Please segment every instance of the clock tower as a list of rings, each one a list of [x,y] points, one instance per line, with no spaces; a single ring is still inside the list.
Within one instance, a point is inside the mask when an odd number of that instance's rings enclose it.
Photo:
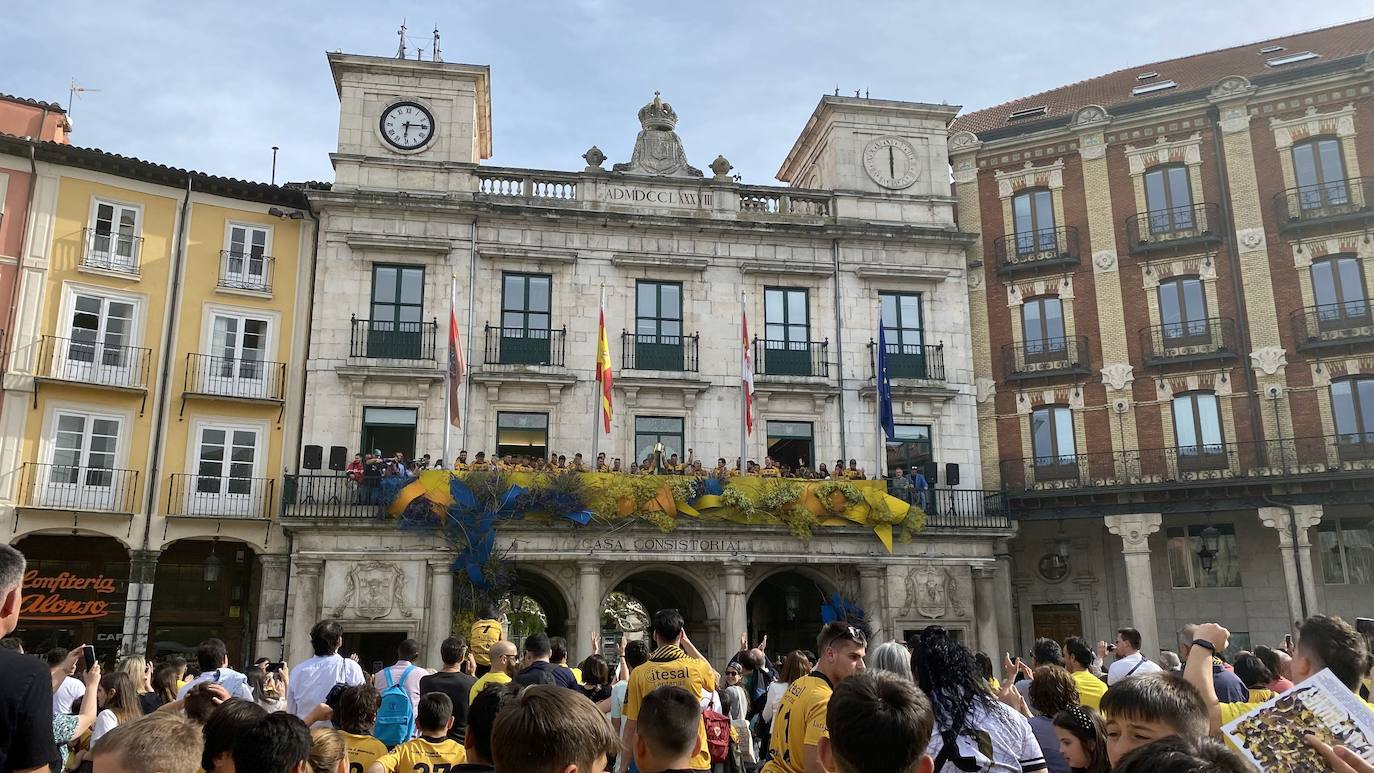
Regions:
[[[796,187],[905,196],[949,196],[949,178],[946,144],[947,127],[960,110],[959,106],[941,105],[854,97],[824,96],[777,174],[777,179]]]
[[[456,164],[475,164],[491,156],[490,73],[488,66],[332,53],[327,55],[340,103],[338,147],[330,156],[335,169],[335,189],[397,189],[439,192],[451,189],[447,172]]]

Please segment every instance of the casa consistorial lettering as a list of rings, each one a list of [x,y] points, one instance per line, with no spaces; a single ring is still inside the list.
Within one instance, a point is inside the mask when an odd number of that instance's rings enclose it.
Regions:
[[[746,541],[725,538],[717,539],[701,539],[664,536],[660,537],[626,538],[618,537],[575,538],[568,541],[564,549],[571,550],[599,552],[647,552],[692,554],[711,553],[733,553],[752,550],[752,544]]]

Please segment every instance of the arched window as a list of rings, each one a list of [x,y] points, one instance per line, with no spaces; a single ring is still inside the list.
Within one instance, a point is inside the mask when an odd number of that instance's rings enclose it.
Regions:
[[[1369,324],[1370,312],[1361,264],[1357,257],[1350,255],[1335,255],[1313,261],[1310,270],[1318,323],[1324,328],[1341,328],[1364,324]]]
[[[1187,167],[1182,165],[1165,165],[1148,170],[1144,176],[1144,183],[1151,234],[1165,234],[1179,230],[1188,230],[1194,227],[1193,203]]]
[[[1022,255],[1055,250],[1057,245],[1053,204],[1051,191],[1047,189],[1032,189],[1017,194],[1012,200],[1013,218],[1017,253]]]
[[[1216,469],[1225,466],[1226,457],[1219,400],[1213,392],[1192,392],[1175,396],[1172,402],[1172,410],[1178,462],[1180,470]]]
[[[1304,210],[1332,206],[1346,205],[1349,201],[1345,167],[1339,141],[1331,137],[1317,137],[1292,145],[1292,160],[1300,205]]]
[[[1338,451],[1342,459],[1374,459],[1374,377],[1359,377],[1334,381],[1330,387],[1332,410]]]

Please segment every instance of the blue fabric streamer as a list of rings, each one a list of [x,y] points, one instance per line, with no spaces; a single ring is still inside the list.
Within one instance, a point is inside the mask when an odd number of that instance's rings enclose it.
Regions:
[[[865,619],[864,612],[861,607],[845,598],[837,592],[831,595],[829,603],[824,604],[821,609],[821,614],[823,623],[842,621],[861,625]]]

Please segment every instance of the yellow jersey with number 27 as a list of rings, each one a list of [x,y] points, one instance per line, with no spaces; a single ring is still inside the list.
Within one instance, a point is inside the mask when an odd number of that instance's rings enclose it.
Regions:
[[[391,752],[376,760],[390,773],[448,773],[452,768],[464,763],[466,759],[465,747],[452,739],[442,738],[419,737],[399,745]]]

